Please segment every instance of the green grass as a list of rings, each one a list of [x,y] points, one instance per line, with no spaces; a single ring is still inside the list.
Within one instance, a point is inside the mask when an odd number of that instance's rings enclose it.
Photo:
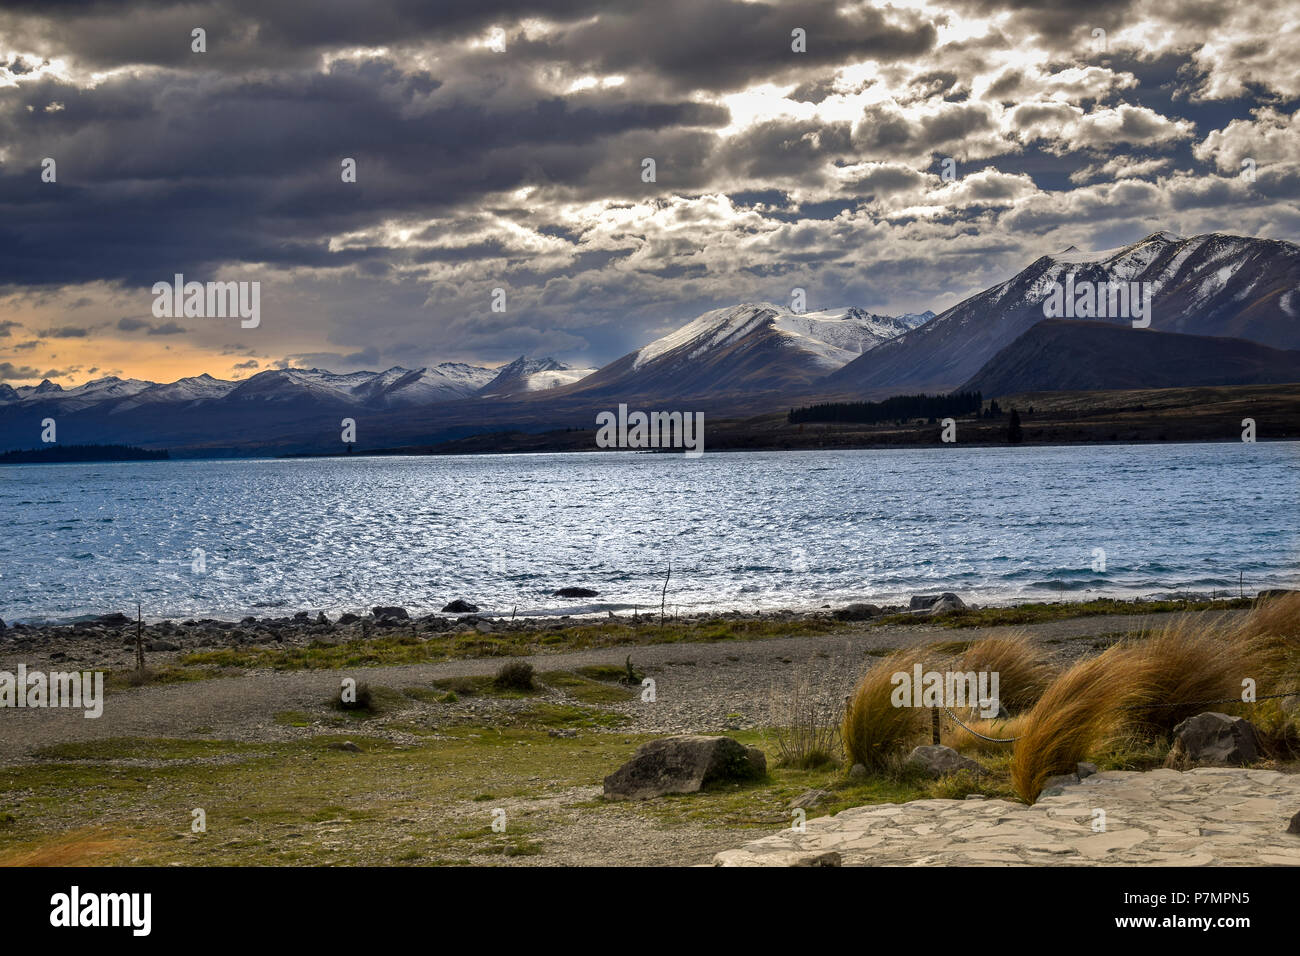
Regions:
[[[487,697],[503,699],[523,699],[537,696],[545,692],[540,686],[529,690],[503,688],[497,685],[492,675],[456,677],[434,680],[431,685],[443,694],[452,693],[458,698],[473,697]]]
[[[538,629],[492,634],[468,633],[434,634],[425,638],[406,633],[337,643],[318,641],[304,647],[277,646],[224,648],[185,654],[179,661],[186,668],[299,670],[401,665],[467,658],[525,656],[542,651],[574,650],[667,643],[728,641],[833,633],[846,629],[840,622],[812,620],[749,620],[704,618],[659,625],[645,622],[607,621],[563,627],[552,630]]]
[[[563,671],[551,671],[539,674],[539,679],[547,686],[563,692],[567,695],[583,703],[595,704],[625,702],[638,696],[636,691],[626,686],[589,678],[575,673]]]

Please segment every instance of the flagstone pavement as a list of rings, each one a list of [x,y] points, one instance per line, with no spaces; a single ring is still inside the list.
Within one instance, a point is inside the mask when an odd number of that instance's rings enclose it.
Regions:
[[[1253,769],[1202,768],[1183,773],[1166,769],[1144,772],[1106,771],[1049,791],[1033,807],[1000,799],[935,799],[851,808],[834,815],[807,820],[803,834],[789,829],[714,856],[716,866],[844,865],[849,866],[971,866],[1300,865],[1300,835],[1287,833],[1288,823],[1300,809],[1300,775]]]

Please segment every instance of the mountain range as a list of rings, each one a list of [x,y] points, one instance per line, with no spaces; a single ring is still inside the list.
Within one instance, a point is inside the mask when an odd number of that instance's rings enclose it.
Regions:
[[[590,427],[592,413],[621,402],[730,415],[766,413],[818,399],[877,398],[895,394],[977,389],[988,397],[1021,391],[1300,382],[1300,246],[1284,241],[1215,234],[1184,238],[1158,232],[1126,247],[1089,253],[1073,248],[1039,258],[1010,278],[937,314],[880,315],[854,307],[801,313],[764,301],[714,309],[598,369],[573,368],[551,359],[519,358],[497,369],[450,362],[423,368],[343,373],[293,368],[266,370],[241,381],[223,381],[205,374],[165,384],[108,377],[66,390],[49,381],[16,389],[0,383],[0,449],[33,447],[44,417],[56,417],[61,442],[121,442],[194,454],[244,454],[337,449],[340,415],[358,419],[360,447],[432,442],[490,430]],[[1067,283],[1146,282],[1154,292],[1149,329],[1133,328],[1129,318],[1058,320],[1046,318],[1043,305],[1053,286]]]

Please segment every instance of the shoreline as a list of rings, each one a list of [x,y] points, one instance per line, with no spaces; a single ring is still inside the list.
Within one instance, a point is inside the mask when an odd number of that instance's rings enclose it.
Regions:
[[[685,605],[668,602],[664,616],[667,621],[725,617],[749,620],[785,616],[816,618],[846,607],[865,605],[879,608],[886,614],[908,611],[912,599],[956,593],[969,611],[1010,610],[1024,607],[1084,605],[1096,602],[1117,602],[1137,607],[1166,602],[1205,603],[1253,599],[1270,593],[1300,589],[1300,580],[1254,588],[1174,589],[1136,588],[1131,590],[1053,589],[1033,594],[983,594],[951,585],[871,595],[826,595],[802,601],[780,601],[764,607],[751,602],[734,605]],[[472,611],[448,611],[415,602],[394,606],[414,622],[438,618],[482,620],[544,626],[563,620],[593,623],[608,620],[660,619],[660,604],[613,601],[587,604],[501,608],[476,605]],[[140,615],[143,626],[192,623],[221,625],[309,620],[337,625],[345,618],[344,626],[374,615],[375,605],[294,607],[286,602],[278,605],[251,606],[241,610],[222,610],[190,613],[174,612]],[[117,617],[136,623],[136,616],[120,611],[86,612],[66,616],[8,617],[0,610],[0,641],[12,630],[51,630],[92,626]]]
[[[665,642],[718,642],[740,637],[821,636],[845,631],[914,626],[953,629],[1030,625],[1081,618],[1233,610],[1251,607],[1261,598],[1290,591],[1265,590],[1246,598],[1154,600],[1099,599],[1075,602],[1025,602],[1003,606],[978,606],[937,596],[918,596],[908,605],[847,604],[813,610],[719,611],[660,618],[657,613],[616,615],[503,618],[474,613],[411,614],[402,607],[377,607],[365,616],[348,613],[332,619],[320,612],[224,621],[212,618],[141,621],[119,611],[74,623],[39,625],[16,623],[0,628],[0,669],[20,659],[30,664],[42,660],[63,666],[82,663],[122,672],[133,669],[137,634],[150,659],[170,665],[189,660],[200,665],[235,666],[337,667],[344,648],[369,648],[376,664],[406,659],[447,660],[463,657],[507,657],[585,648],[632,646]]]

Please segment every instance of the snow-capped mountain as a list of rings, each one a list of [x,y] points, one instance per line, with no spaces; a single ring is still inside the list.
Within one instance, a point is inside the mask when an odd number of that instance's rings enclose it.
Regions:
[[[490,398],[534,392],[574,384],[597,370],[593,368],[576,369],[551,358],[531,359],[521,357],[498,369],[493,379],[478,392],[481,397]]]
[[[577,385],[577,391],[668,397],[765,390],[808,385],[909,329],[904,321],[851,308],[801,314],[771,303],[747,303],[709,311],[674,331],[600,369]]]
[[[495,376],[492,370],[460,363],[443,363],[436,366],[410,370],[395,367],[379,374],[352,389],[351,396],[365,404],[388,408],[422,406],[469,397],[475,394]]]
[[[76,411],[107,401],[129,397],[152,387],[154,383],[133,379],[125,380],[111,376],[88,382],[72,388],[66,389],[46,379],[36,386],[26,386],[0,393],[0,402],[57,402],[60,409],[67,411]]]
[[[183,378],[172,383],[151,385],[115,403],[113,411],[119,413],[149,404],[167,404],[184,405],[188,403],[222,398],[237,386],[236,382],[220,380],[204,373],[198,376]]]
[[[1042,256],[1019,274],[952,307],[933,319],[854,360],[827,378],[827,387],[867,392],[953,389],[974,376],[985,363],[1044,318],[1043,303],[1054,285],[1118,282],[1149,282],[1154,293],[1150,328],[1161,331],[1240,338],[1283,349],[1300,348],[1300,246],[1290,242],[1215,234],[1183,238],[1158,232],[1126,247],[1087,253],[1073,247],[1055,255]],[[1131,316],[1096,320],[1131,325]]]

